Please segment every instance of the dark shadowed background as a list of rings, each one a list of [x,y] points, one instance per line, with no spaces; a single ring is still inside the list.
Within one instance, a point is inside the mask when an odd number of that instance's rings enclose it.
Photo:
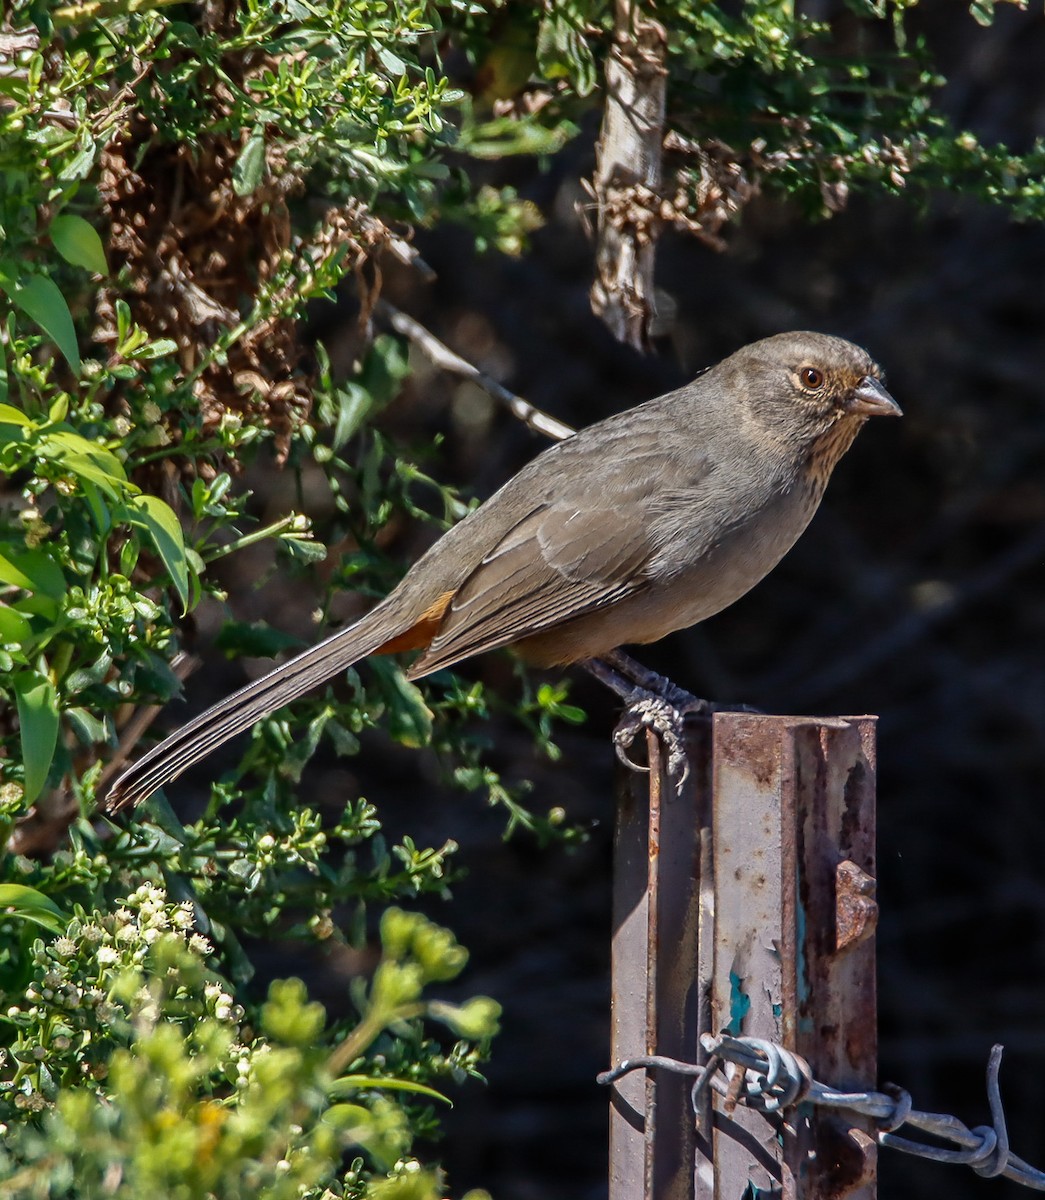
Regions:
[[[616,346],[588,308],[593,251],[576,212],[580,178],[592,174],[592,130],[539,170],[531,159],[496,168],[547,220],[526,258],[475,257],[451,228],[417,237],[437,280],[426,284],[406,270],[385,278],[385,294],[468,358],[544,409],[583,425],[674,386],[747,341],[793,327],[843,334],[867,346],[883,365],[905,420],[870,424],[838,470],[813,526],[771,578],[727,612],[640,655],[694,692],[785,713],[879,713],[879,842],[881,1079],[903,1083],[921,1108],[956,1114],[971,1126],[988,1119],[982,1075],[992,1042],[1006,1044],[1002,1081],[1015,1152],[1045,1168],[1045,447],[1045,229],[1013,225],[1002,213],[938,196],[928,206],[866,200],[814,227],[781,205],[755,202],[723,255],[672,235],[661,243],[657,268],[664,322],[652,358]],[[381,804],[390,836],[407,829],[419,842],[457,838],[467,873],[448,905],[428,905],[473,952],[460,993],[489,992],[506,1006],[485,1090],[473,1085],[457,1099],[444,1152],[454,1192],[484,1185],[500,1200],[593,1200],[606,1194],[606,1097],[593,1080],[608,1055],[612,702],[579,675],[570,693],[591,712],[586,725],[563,736],[560,763],[535,762],[521,730],[493,729],[497,766],[535,781],[534,807],[563,806],[591,835],[580,849],[541,851],[524,834],[505,844],[501,816],[441,787],[432,761],[375,739],[357,760],[313,768],[307,784],[336,807],[358,792]],[[961,4],[924,4],[912,16],[950,80],[944,103],[958,126],[1021,150],[1045,131],[1045,16],[1002,8],[990,30],[976,27]],[[418,370],[385,421],[413,442],[444,434],[432,471],[485,496],[543,445],[472,386],[436,373],[417,357]],[[882,1197],[1016,1197],[1016,1186],[882,1152]],[[247,554],[224,568],[236,614],[300,632],[308,630],[308,600],[273,582],[253,591]],[[287,960],[285,948],[257,950],[265,973],[308,972],[317,995],[337,1011],[352,963]],[[251,482],[269,511],[295,506],[292,483],[257,471]],[[191,683],[194,708],[243,679],[240,666]],[[511,661],[495,654],[462,670],[512,688]],[[336,354],[340,333],[327,313],[318,331]]]

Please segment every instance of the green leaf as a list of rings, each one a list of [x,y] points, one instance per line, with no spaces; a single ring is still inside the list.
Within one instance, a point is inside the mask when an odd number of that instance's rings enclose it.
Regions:
[[[79,373],[81,366],[74,326],[68,305],[61,291],[53,281],[41,274],[30,274],[21,282],[12,279],[4,273],[0,273],[0,289],[6,293],[13,304],[34,321],[52,339],[74,370]]]
[[[89,746],[104,745],[108,739],[109,733],[106,723],[84,708],[75,707],[65,709],[64,714],[67,724],[73,731],[82,745]]]
[[[16,696],[23,756],[25,800],[27,804],[34,802],[43,787],[54,756],[57,740],[59,717],[56,692],[49,678],[38,671],[24,671],[14,676],[11,684]]]
[[[174,511],[158,497],[141,493],[128,503],[128,520],[148,533],[167,571],[182,604],[183,612],[188,612],[189,586],[188,561],[182,528]]]
[[[92,138],[87,137],[83,144],[61,170],[58,175],[59,179],[65,182],[69,182],[85,178],[90,172],[93,167],[97,154],[97,145]]]
[[[31,639],[32,632],[30,623],[26,617],[15,609],[0,602],[0,643],[23,645]]]
[[[262,180],[266,163],[264,135],[255,132],[248,140],[239,155],[233,169],[232,178],[234,191],[240,196],[248,196],[254,192]]]
[[[81,477],[80,481],[85,502],[90,510],[97,529],[104,538],[112,529],[112,520],[111,515],[100,495],[98,487],[88,480]]]
[[[513,155],[533,155],[552,154],[561,148],[570,135],[571,127],[563,124],[551,129],[509,118],[500,117],[468,127],[462,132],[460,145],[470,156],[485,159],[495,159]]]
[[[53,245],[60,255],[71,265],[81,267],[95,274],[108,275],[108,267],[102,241],[96,229],[82,217],[72,214],[63,214],[54,218],[48,230]]]
[[[282,547],[290,556],[298,561],[308,563],[323,562],[330,553],[324,544],[305,537],[285,535],[279,540]]]
[[[0,549],[0,582],[57,600],[63,599],[66,591],[66,582],[58,563],[45,552],[39,549],[20,551]]]
[[[402,1079],[359,1075],[346,1075],[338,1078],[330,1085],[329,1096],[336,1098],[350,1095],[359,1090],[387,1090],[408,1092],[426,1096],[453,1107],[449,1098],[435,1089],[425,1085]]]
[[[111,671],[113,660],[113,650],[109,647],[100,650],[96,659],[88,665],[68,672],[63,676],[63,690],[66,697],[74,696],[81,691],[104,681]],[[151,686],[151,681],[141,689],[147,692]],[[135,682],[141,683],[140,676]]]
[[[376,1125],[375,1116],[367,1109],[361,1105],[338,1104],[330,1107],[322,1114],[322,1121],[341,1131],[350,1131],[354,1138],[362,1138],[364,1132],[370,1132]]]
[[[38,445],[41,456],[54,463],[63,471],[94,484],[112,499],[119,500],[125,495],[129,487],[123,465],[115,455],[71,430],[49,430],[40,438]]]
[[[29,427],[34,424],[31,418],[21,410],[11,405],[4,403],[0,403],[0,423],[17,425]]]
[[[175,353],[178,348],[178,343],[171,339],[164,338],[145,344],[131,355],[137,361],[151,361]]]
[[[123,299],[117,299],[115,307],[117,322],[117,344],[121,345],[126,341],[131,330],[134,326],[129,306]]]
[[[3,915],[9,918],[14,917],[32,922],[54,933],[60,933],[64,928],[67,920],[66,915],[51,899],[36,889],[29,886],[9,883],[0,885],[0,909],[6,910]]]
[[[357,736],[338,722],[331,719],[324,725],[324,733],[332,742],[336,755],[349,757],[354,756],[360,752],[360,743]]]
[[[8,476],[27,465],[27,455],[21,448],[31,440],[33,432],[22,425],[13,425],[0,421],[0,472]]]
[[[387,709],[387,727],[391,736],[406,746],[415,747],[427,745],[431,741],[433,716],[420,689],[407,679],[396,663],[380,658],[373,658],[370,663],[379,684],[379,689]]]
[[[589,95],[595,88],[597,79],[594,57],[585,37],[562,14],[553,14],[544,18],[539,26],[537,47],[538,63],[542,72],[547,79],[572,78],[577,93],[582,97]]]
[[[403,76],[407,70],[407,64],[386,45],[377,46],[376,52],[379,62],[393,76]]]
[[[335,390],[334,397],[337,404],[337,418],[333,440],[334,449],[341,449],[358,430],[366,419],[374,405],[373,398],[368,391],[356,384],[351,382]]]

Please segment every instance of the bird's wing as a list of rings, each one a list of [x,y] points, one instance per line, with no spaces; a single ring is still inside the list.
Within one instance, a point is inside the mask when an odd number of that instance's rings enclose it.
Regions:
[[[410,676],[418,677],[484,651],[515,642],[615,602],[649,586],[643,570],[654,550],[641,506],[578,508],[557,502],[532,511],[508,531],[452,595],[432,642],[411,668]]]

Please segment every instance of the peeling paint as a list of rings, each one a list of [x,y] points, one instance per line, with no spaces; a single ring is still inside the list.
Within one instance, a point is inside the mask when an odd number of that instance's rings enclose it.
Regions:
[[[760,1187],[750,1181],[739,1200],[780,1200],[782,1193],[778,1187],[774,1186],[767,1188]]]
[[[730,987],[730,1019],[727,1030],[731,1036],[738,1037],[742,1036],[744,1020],[751,1008],[751,999],[743,990],[744,979],[734,971],[729,973]]]
[[[811,995],[806,949],[807,917],[805,905],[802,900],[802,888],[796,884],[796,910],[795,914],[797,997],[800,1007],[806,1006]]]

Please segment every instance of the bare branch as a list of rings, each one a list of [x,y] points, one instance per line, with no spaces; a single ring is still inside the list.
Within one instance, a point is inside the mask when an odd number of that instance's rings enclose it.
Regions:
[[[383,299],[377,306],[377,314],[385,319],[394,329],[419,347],[432,363],[441,369],[473,382],[493,398],[503,405],[519,420],[535,431],[553,440],[563,440],[576,432],[572,427],[537,408],[508,389],[454,352],[417,321]]]

